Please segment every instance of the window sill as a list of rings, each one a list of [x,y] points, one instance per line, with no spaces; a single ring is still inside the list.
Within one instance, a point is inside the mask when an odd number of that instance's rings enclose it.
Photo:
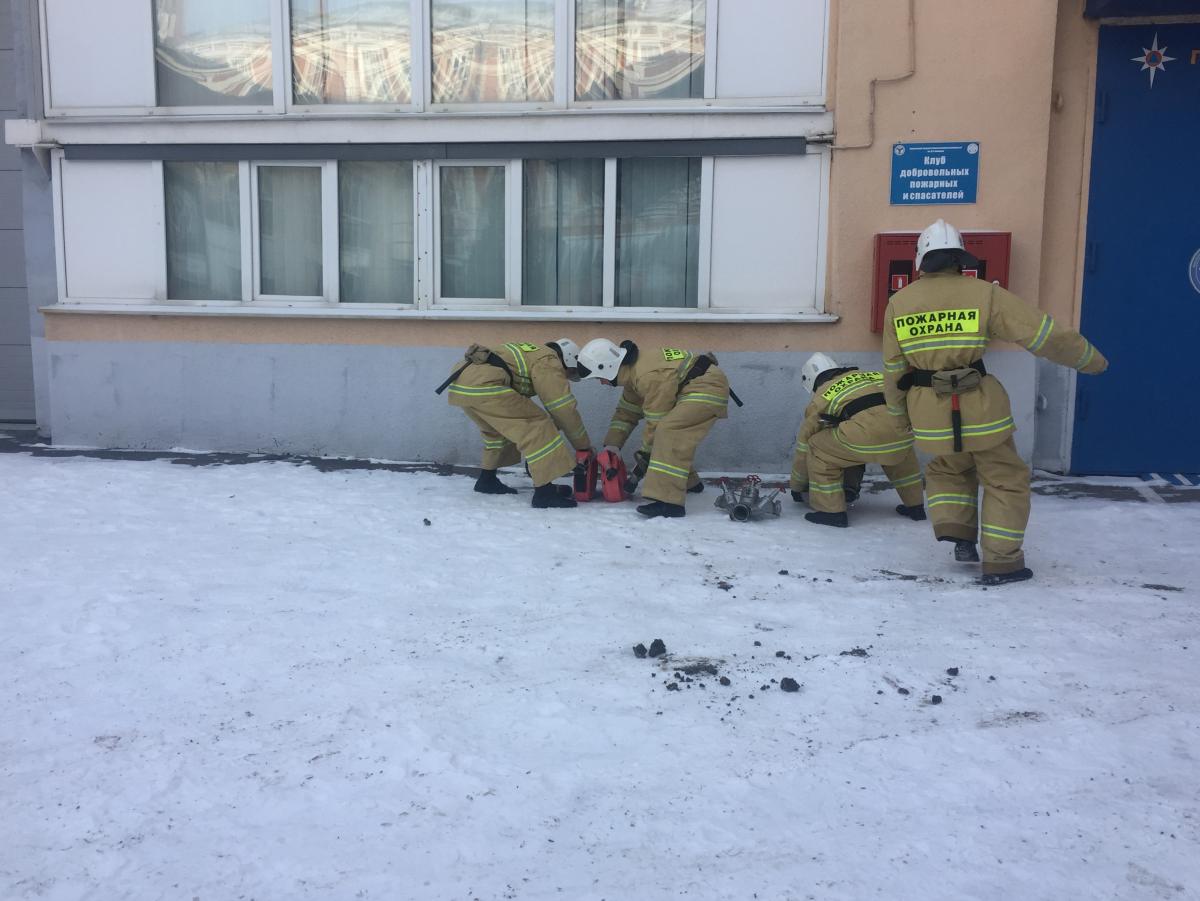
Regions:
[[[744,312],[725,310],[636,310],[620,308],[570,308],[559,311],[549,308],[514,309],[426,310],[394,308],[338,307],[333,305],[293,306],[258,306],[120,302],[115,300],[81,303],[63,303],[39,308],[39,312],[49,315],[64,314],[148,316],[163,316],[337,319],[500,321],[512,320],[531,321],[655,322],[692,323],[836,323],[840,318],[835,314],[812,312]]]

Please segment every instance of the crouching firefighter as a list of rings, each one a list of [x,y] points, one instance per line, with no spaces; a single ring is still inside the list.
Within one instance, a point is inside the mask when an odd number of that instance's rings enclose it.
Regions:
[[[809,522],[838,527],[848,526],[846,479],[857,470],[857,481],[851,476],[851,484],[861,483],[861,473],[867,462],[880,464],[902,500],[895,512],[912,520],[925,520],[920,467],[913,449],[913,435],[885,410],[882,373],[859,370],[855,367],[840,367],[825,354],[814,354],[802,367],[801,382],[812,394],[798,438],[796,459],[793,466],[792,485],[796,485],[801,477],[807,481],[809,504],[814,510],[804,516]]]
[[[955,543],[955,560],[977,563],[976,538],[980,535],[983,554],[981,584],[994,585],[1032,578],[1021,550],[1030,510],[1029,470],[1016,452],[1010,399],[1001,383],[986,371],[982,358],[993,337],[1018,344],[1036,355],[1087,374],[1100,374],[1108,365],[1103,355],[1085,338],[996,284],[963,275],[961,269],[978,263],[965,249],[959,231],[940,218],[919,236],[915,263],[921,277],[891,297],[884,319],[885,392],[889,411],[903,424],[911,424],[917,448],[935,456],[926,468],[926,501],[937,540]]]
[[[555,485],[553,480],[574,471],[576,459],[560,431],[577,451],[591,451],[590,442],[567,379],[576,380],[577,344],[565,337],[545,345],[526,343],[508,343],[493,349],[473,343],[448,379],[437,390],[438,395],[448,388],[449,405],[460,407],[479,428],[484,445],[480,474],[473,490],[487,494],[515,494],[517,490],[500,482],[495,472],[499,467],[517,464],[524,456],[535,487],[532,503],[534,508],[574,507],[573,487]],[[530,399],[536,394],[545,410]]]
[[[645,417],[642,446],[636,453],[632,475],[635,482],[643,477],[642,496],[651,502],[636,508],[644,516],[684,517],[684,494],[701,492],[704,487],[692,464],[698,447],[718,419],[726,418],[729,398],[741,405],[712,354],[699,354],[672,348],[639,349],[631,340],[617,345],[607,339],[598,338],[587,343],[579,352],[578,366],[581,379],[598,378],[605,384],[622,387],[622,394],[603,442],[606,448],[619,452],[638,423]]]

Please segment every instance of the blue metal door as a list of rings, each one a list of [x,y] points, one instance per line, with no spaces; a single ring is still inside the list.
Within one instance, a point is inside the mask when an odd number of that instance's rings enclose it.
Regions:
[[[1200,23],[1100,27],[1094,137],[1084,273],[1081,330],[1109,358],[1110,368],[1104,375],[1078,377],[1072,467],[1076,473],[1200,472],[1200,404],[1196,403],[1197,359],[1200,355]]]

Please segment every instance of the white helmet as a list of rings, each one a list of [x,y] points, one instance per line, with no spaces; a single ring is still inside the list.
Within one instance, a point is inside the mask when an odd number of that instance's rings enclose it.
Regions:
[[[809,394],[813,393],[816,380],[821,373],[830,369],[840,368],[838,362],[826,354],[818,352],[812,355],[802,367],[801,372],[801,384]]]
[[[586,343],[578,352],[577,364],[581,378],[601,378],[610,380],[614,379],[627,352],[626,348],[621,347],[604,338],[596,338]]]
[[[579,354],[579,347],[573,340],[564,337],[548,342],[548,345],[553,345],[559,349],[564,367],[568,369],[572,369],[576,367]]]
[[[920,270],[922,261],[928,252],[936,250],[954,249],[964,251],[965,247],[960,232],[952,225],[939,218],[936,222],[927,227],[920,235],[917,242],[917,250],[915,260],[915,269]]]

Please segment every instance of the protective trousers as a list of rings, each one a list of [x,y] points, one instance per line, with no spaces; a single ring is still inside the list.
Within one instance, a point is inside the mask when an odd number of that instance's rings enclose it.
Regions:
[[[645,498],[683,506],[687,488],[701,481],[693,466],[696,451],[725,408],[698,402],[679,403],[659,422],[655,432],[648,471],[642,486],[642,494]]]
[[[484,444],[481,468],[492,469],[517,463],[523,454],[535,486],[546,484],[574,470],[575,461],[573,452],[548,415],[532,401],[513,390],[496,395],[473,398],[461,407],[479,428]]]
[[[1002,443],[986,450],[936,456],[926,467],[927,508],[937,538],[976,541],[978,534],[982,552],[982,572],[987,573],[1006,573],[1025,567],[1022,546],[1030,511],[1030,472],[1015,450],[1014,439],[1010,436]],[[980,522],[977,494],[981,483],[983,487],[982,518]]]
[[[813,435],[808,442],[809,505],[817,512],[844,512],[846,508],[844,490],[844,472],[852,467],[867,463],[877,463],[881,465],[905,506],[918,506],[923,500],[921,469],[912,447],[881,454],[868,454],[850,449],[838,439],[836,429],[825,429]]]

